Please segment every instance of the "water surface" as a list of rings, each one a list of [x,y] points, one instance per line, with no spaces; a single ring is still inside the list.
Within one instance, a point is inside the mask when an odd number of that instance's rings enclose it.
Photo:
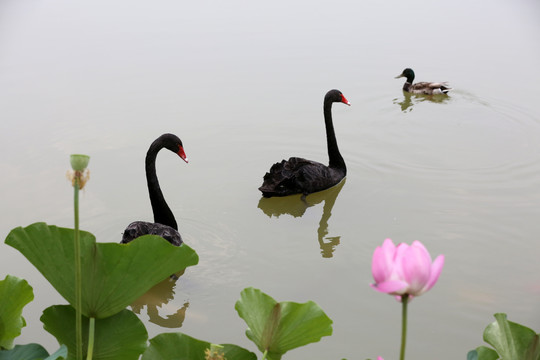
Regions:
[[[65,177],[70,153],[90,154],[91,179],[81,197],[82,228],[94,233],[101,242],[117,242],[129,221],[152,219],[142,164],[148,146],[158,135],[169,131],[181,137],[191,162],[187,165],[167,151],[159,154],[157,167],[161,185],[186,242],[198,252],[201,264],[188,270],[175,282],[165,281],[131,307],[143,318],[151,337],[165,331],[179,331],[216,343],[235,343],[255,351],[255,347],[244,335],[245,325],[233,308],[243,287],[255,286],[279,300],[316,301],[333,320],[334,335],[285,355],[289,358],[341,359],[398,358],[400,304],[369,288],[372,250],[388,236],[398,242],[422,241],[434,255],[445,254],[447,261],[438,285],[410,305],[409,359],[458,359],[482,343],[482,332],[495,312],[507,312],[510,318],[540,331],[539,286],[540,119],[537,84],[540,80],[540,6],[534,0],[498,1],[488,3],[400,1],[274,2],[262,4],[242,1],[158,2],[97,1],[83,4],[60,0],[43,2],[4,0],[0,4],[0,102],[1,233],[5,237],[12,228],[38,221],[72,227],[71,188]],[[348,166],[348,177],[340,186],[305,198],[262,199],[257,189],[271,164],[289,156],[300,156],[323,162],[327,160],[322,111],[323,95],[331,88],[341,89],[353,106],[333,105],[337,141]],[[40,342],[53,351],[57,342],[43,330],[39,318],[44,307],[65,302],[16,250],[2,244],[0,278],[9,273],[29,280],[37,298],[24,309],[27,325],[17,343]],[[418,81],[449,81],[454,90],[444,98],[410,97],[401,91],[402,81],[393,79],[406,67],[414,68]]]

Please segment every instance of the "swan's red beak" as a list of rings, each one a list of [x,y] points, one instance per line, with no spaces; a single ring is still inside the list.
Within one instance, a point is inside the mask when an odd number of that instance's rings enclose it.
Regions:
[[[349,106],[351,105],[349,101],[347,100],[343,94],[341,94],[342,99],[341,102]]]
[[[187,163],[189,162],[187,157],[182,146],[181,147],[180,145],[179,150],[177,154]]]

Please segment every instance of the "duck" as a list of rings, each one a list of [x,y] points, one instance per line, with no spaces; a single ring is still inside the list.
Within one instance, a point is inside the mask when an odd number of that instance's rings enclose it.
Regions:
[[[305,196],[309,194],[327,189],[336,185],[344,179],[347,171],[345,162],[339,151],[333,125],[331,108],[333,103],[339,102],[350,106],[350,104],[341,91],[334,89],[327,92],[324,98],[323,105],[323,112],[326,130],[326,138],[329,160],[329,166],[318,162],[298,157],[291,157],[287,160],[283,160],[271,166],[270,170],[263,176],[263,184],[258,188],[262,193],[263,197],[279,197],[297,194],[301,194]]]
[[[447,82],[423,82],[413,83],[415,76],[414,71],[410,68],[405,68],[401,74],[395,77],[396,79],[404,77],[407,79],[403,86],[403,91],[405,91],[414,94],[422,94],[427,95],[442,94],[446,94],[452,89],[448,86]]]

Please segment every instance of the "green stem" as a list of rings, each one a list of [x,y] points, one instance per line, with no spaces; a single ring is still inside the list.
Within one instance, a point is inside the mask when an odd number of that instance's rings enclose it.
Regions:
[[[407,337],[407,309],[409,294],[404,294],[406,295],[402,295],[401,299],[402,303],[402,336],[401,343],[400,360],[404,360],[405,358],[406,339]]]
[[[263,356],[261,360],[265,360],[267,355],[268,350],[264,350],[266,351],[263,353]]]
[[[79,185],[80,183],[79,172],[76,172],[75,176],[74,191],[74,223],[75,229],[74,233],[75,265],[75,276],[76,304],[75,308],[76,312],[76,358],[79,360],[83,360],[82,341],[82,316],[81,312],[82,306],[82,294],[81,273],[80,244],[79,221]]]
[[[89,326],[88,343],[87,356],[87,360],[92,360],[94,343],[95,323],[95,319],[96,318],[92,317],[89,320]]]

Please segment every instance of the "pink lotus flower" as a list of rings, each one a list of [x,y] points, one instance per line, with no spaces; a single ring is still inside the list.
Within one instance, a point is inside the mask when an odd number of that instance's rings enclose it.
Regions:
[[[372,272],[375,283],[371,285],[375,290],[395,296],[401,301],[401,295],[418,296],[431,289],[438,280],[444,264],[444,255],[440,255],[432,262],[430,254],[421,242],[415,241],[410,245],[401,242],[396,248],[391,239],[386,239],[382,246],[377,247],[374,252],[372,262]]]

